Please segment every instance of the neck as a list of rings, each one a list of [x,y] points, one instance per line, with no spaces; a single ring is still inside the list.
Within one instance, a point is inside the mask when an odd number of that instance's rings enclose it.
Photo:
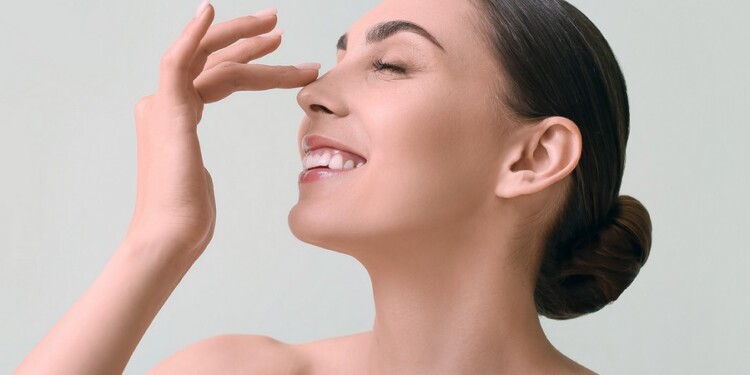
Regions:
[[[532,364],[536,368],[560,355],[551,345],[543,333],[535,308],[533,298],[534,279],[529,276],[533,271],[509,260],[511,242],[499,247],[497,241],[468,242],[465,237],[451,233],[452,240],[445,238],[411,245],[389,246],[386,251],[371,249],[357,257],[367,269],[372,281],[376,313],[369,349],[369,371],[370,375],[420,373],[443,374],[495,374],[528,373]]]

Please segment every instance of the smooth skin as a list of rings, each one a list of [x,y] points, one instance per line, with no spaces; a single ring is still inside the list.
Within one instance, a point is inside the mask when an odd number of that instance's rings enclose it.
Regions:
[[[313,134],[337,139],[368,159],[364,166],[341,175],[300,186],[299,200],[289,214],[290,229],[300,240],[352,256],[364,266],[372,281],[376,317],[371,331],[347,337],[299,345],[315,374],[586,374],[591,372],[555,350],[542,331],[533,298],[541,245],[541,229],[548,227],[559,206],[581,154],[581,135],[575,123],[561,116],[521,122],[501,107],[497,92],[504,82],[499,64],[480,30],[482,15],[472,1],[444,0],[385,0],[355,23],[347,33],[346,48],[339,51],[337,66],[301,91],[297,100],[306,113],[299,134],[300,139]],[[409,21],[430,33],[442,48],[418,33],[403,31],[377,42],[367,42],[374,27],[397,20]]]
[[[499,67],[476,27],[481,16],[471,2],[451,0],[385,0],[350,28],[346,50],[339,51],[337,67],[316,81],[318,71],[284,67],[262,67],[243,63],[276,49],[281,39],[254,37],[275,27],[276,16],[247,17],[211,27],[213,8],[207,4],[163,57],[158,93],[139,102],[136,111],[138,139],[138,193],[135,213],[126,237],[101,276],[23,363],[16,374],[120,374],[162,304],[211,240],[215,221],[215,207],[210,175],[203,166],[196,130],[205,103],[222,99],[234,91],[306,86],[297,97],[305,113],[298,137],[314,134],[335,138],[367,158],[367,165],[344,174],[300,186],[300,199],[288,214],[291,231],[302,241],[351,255],[365,266],[372,280],[376,312],[373,331],[294,345],[263,336],[231,335],[214,337],[189,346],[159,364],[151,374],[365,374],[588,374],[592,373],[556,350],[544,335],[534,306],[533,292],[539,257],[539,229],[548,225],[566,190],[581,153],[581,136],[575,123],[560,116],[520,123],[499,107],[494,90],[502,83]],[[444,51],[414,33],[401,32],[375,43],[366,43],[366,33],[379,23],[403,19],[422,26],[442,44]],[[376,68],[373,64],[378,59],[402,66],[405,70]]]
[[[204,105],[224,98],[236,91],[302,87],[317,78],[319,66],[308,64],[302,70],[292,66],[264,66],[245,63],[272,52],[280,45],[281,36],[261,37],[257,35],[272,31],[278,21],[274,11],[267,11],[257,16],[247,16],[213,26],[214,10],[206,1],[161,59],[159,85],[156,93],[139,101],[135,111],[138,152],[137,198],[133,216],[125,237],[95,282],[24,360],[14,374],[66,374],[77,375],[122,373],[137,344],[168,297],[211,240],[214,230],[216,209],[211,178],[203,163],[197,131]]]

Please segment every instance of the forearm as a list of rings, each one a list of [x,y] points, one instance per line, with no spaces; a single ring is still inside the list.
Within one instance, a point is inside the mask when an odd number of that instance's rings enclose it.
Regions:
[[[211,176],[203,164],[197,130],[205,103],[221,100],[236,91],[300,87],[317,80],[320,65],[303,67],[254,65],[248,62],[274,51],[282,41],[279,34],[260,36],[273,30],[277,22],[275,9],[236,19],[211,28],[215,13],[212,6],[204,0],[195,16],[161,59],[158,92],[138,100],[135,111],[136,136],[138,144],[138,177],[136,206],[126,238],[95,282],[37,346],[14,374],[72,374],[77,375],[121,373],[146,330],[173,290],[211,240],[216,220],[216,204]],[[144,238],[153,239],[148,243],[177,244],[165,249],[133,242]],[[237,49],[238,40],[246,47]]]
[[[98,278],[30,354],[16,371],[15,375],[28,374],[117,374],[122,372],[140,340],[158,312],[190,266],[184,262],[178,262],[161,249],[152,249],[145,245],[139,245],[123,242],[119,247]]]

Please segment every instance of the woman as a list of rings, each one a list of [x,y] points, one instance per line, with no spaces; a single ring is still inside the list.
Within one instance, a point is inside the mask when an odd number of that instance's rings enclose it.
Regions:
[[[338,42],[338,65],[319,80],[317,63],[278,68],[245,64],[278,48],[281,40],[274,9],[210,27],[215,13],[206,1],[162,60],[158,93],[140,100],[135,111],[138,140],[138,189],[135,212],[126,236],[99,278],[23,363],[16,374],[104,374],[121,373],[137,344],[161,306],[213,237],[215,206],[211,179],[202,161],[196,129],[205,103],[218,101],[235,91],[305,86],[297,97],[305,113],[297,141],[304,168],[299,178],[300,197],[288,216],[291,229],[300,240],[353,256],[365,266],[372,280],[377,315],[371,332],[295,345],[260,336],[221,336],[202,341],[175,354],[153,370],[155,374],[187,373],[382,374],[579,374],[592,372],[558,352],[544,336],[537,314],[564,320],[595,311],[618,298],[648,258],[652,230],[648,213],[636,199],[619,195],[629,123],[625,82],[611,50],[597,29],[571,5],[557,0],[386,0],[357,22]]]

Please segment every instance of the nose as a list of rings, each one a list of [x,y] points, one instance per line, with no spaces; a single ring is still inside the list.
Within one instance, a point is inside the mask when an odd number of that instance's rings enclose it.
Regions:
[[[338,77],[334,75],[332,70],[313,82],[304,87],[297,95],[297,102],[309,118],[313,119],[317,117],[333,116],[340,117],[345,117],[349,112],[348,108],[344,99],[341,95],[341,83]]]

